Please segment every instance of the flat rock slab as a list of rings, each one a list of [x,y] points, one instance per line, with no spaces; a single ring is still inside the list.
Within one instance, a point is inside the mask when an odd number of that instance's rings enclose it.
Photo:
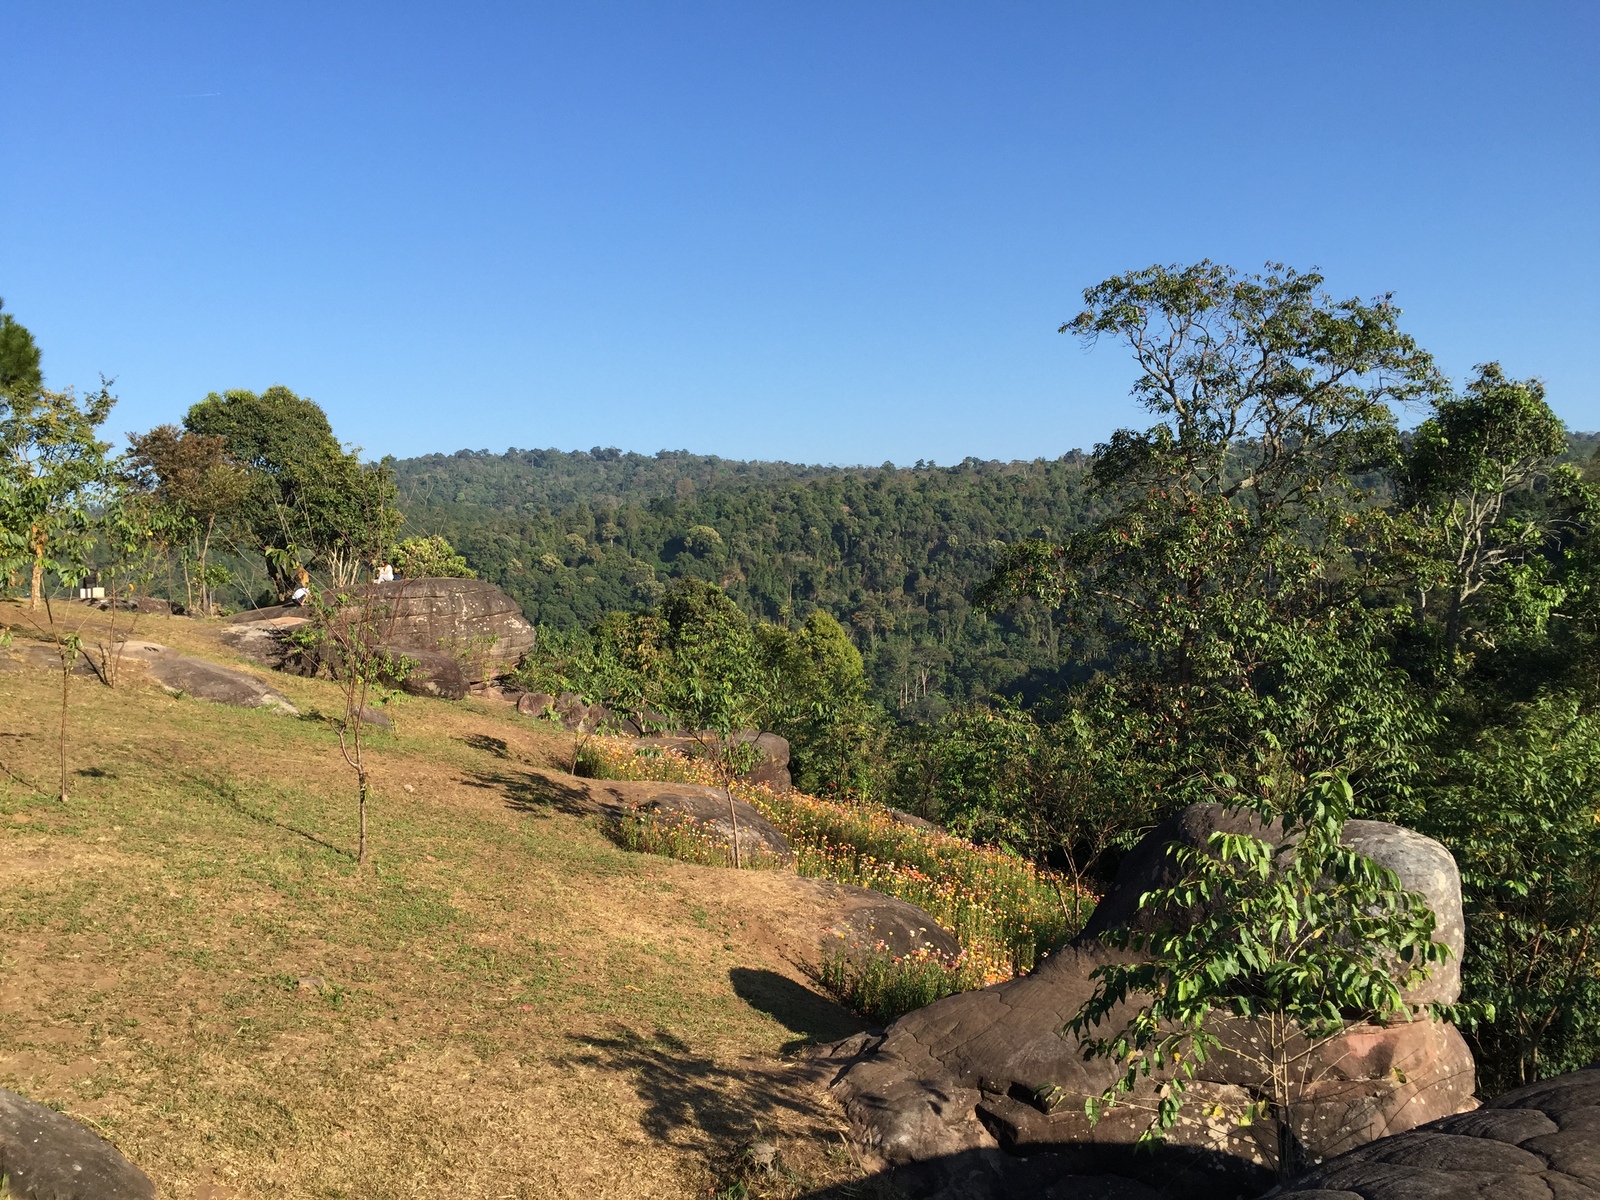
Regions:
[[[156,1192],[151,1180],[112,1146],[73,1118],[0,1088],[0,1174],[8,1178],[10,1196],[23,1200],[154,1200]]]
[[[155,643],[129,641],[121,645],[123,661],[141,663],[153,679],[169,692],[186,694],[200,700],[244,708],[263,708],[291,715],[298,715],[297,710],[285,696],[252,675],[198,658],[181,654]]]
[[[305,618],[306,608],[297,604],[284,604],[260,608],[244,610],[226,618],[225,624],[230,625],[246,624],[289,617]]]
[[[0,651],[0,669],[11,669],[28,668],[59,673],[62,667],[62,660],[57,646],[52,643],[33,640],[15,639],[8,654]],[[80,651],[72,667],[72,673],[81,676],[88,676],[97,674],[90,660],[88,651]]]
[[[273,669],[282,669],[290,655],[289,633],[309,623],[309,618],[292,611],[255,620],[241,621],[235,618],[219,630],[218,637],[223,644],[245,659]]]
[[[681,819],[733,846],[735,818],[737,820],[739,852],[748,862],[762,856],[781,864],[793,863],[794,853],[786,837],[752,806],[736,797],[731,803],[728,794],[720,789],[688,784],[631,781],[593,785],[589,792],[598,810],[614,820],[639,814],[656,814],[666,820]]]
[[[1496,1098],[1476,1111],[1445,1117],[1409,1131],[1370,1142],[1321,1165],[1275,1194],[1303,1200],[1519,1200],[1523,1197],[1566,1200],[1600,1200],[1600,1070],[1599,1066],[1531,1084]]]

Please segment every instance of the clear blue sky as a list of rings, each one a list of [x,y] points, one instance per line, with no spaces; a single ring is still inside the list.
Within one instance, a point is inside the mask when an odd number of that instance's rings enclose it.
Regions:
[[[1127,360],[1110,345],[1088,352],[1055,331],[1088,285],[1121,269],[1209,257],[1253,269],[1270,258],[1323,269],[1338,294],[1395,292],[1409,327],[1458,378],[1483,359],[1547,379],[1555,408],[1574,428],[1600,429],[1600,5],[1589,3],[1082,4],[804,2],[603,4],[89,4],[0,2],[0,297],[39,337],[53,386],[118,377],[117,432],[174,420],[208,390],[284,383],[324,404],[340,436],[373,454],[594,444],[826,462],[1053,456],[1132,421]]]

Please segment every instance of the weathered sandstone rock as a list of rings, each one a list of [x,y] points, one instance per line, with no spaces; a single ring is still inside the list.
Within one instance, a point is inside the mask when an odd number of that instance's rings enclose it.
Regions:
[[[149,1179],[110,1144],[72,1118],[0,1088],[0,1175],[8,1180],[10,1195],[22,1200],[154,1200],[157,1192]]]
[[[284,606],[293,610],[257,620],[243,621],[235,618],[223,625],[218,634],[220,642],[245,659],[276,670],[283,670],[293,651],[288,637],[293,631],[308,624],[309,620],[297,606]]]
[[[1104,1059],[1087,1060],[1063,1028],[1095,989],[1089,974],[1117,956],[1093,934],[1151,918],[1138,910],[1138,895],[1170,878],[1169,844],[1203,845],[1212,830],[1237,828],[1281,840],[1282,832],[1212,806],[1194,806],[1156,830],[1133,851],[1079,940],[1050,954],[1030,976],[941,1001],[901,1018],[875,1039],[857,1039],[820,1052],[834,1067],[833,1088],[863,1149],[884,1163],[908,1166],[914,1196],[1016,1195],[1020,1156],[1030,1156],[1025,1174],[1037,1182],[1047,1154],[1064,1180],[1111,1172],[1176,1198],[1258,1193],[1270,1182],[1276,1151],[1262,1126],[1242,1126],[1240,1119],[1264,1083],[1247,1050],[1258,1033],[1251,1022],[1229,1019],[1214,1027],[1226,1049],[1201,1068],[1165,1157],[1133,1153],[1133,1143],[1150,1119],[1153,1087],[1120,1104],[1095,1127],[1083,1116],[1083,1101],[1108,1087],[1117,1070]],[[1314,1160],[1471,1106],[1475,1071],[1469,1051],[1453,1026],[1421,1019],[1387,1026],[1358,1025],[1312,1052],[1290,1117],[1301,1142]],[[1460,903],[1453,862],[1437,843],[1389,825],[1351,822],[1350,842],[1397,871],[1404,886],[1426,893],[1439,910],[1442,938],[1458,936]],[[1460,983],[1456,974],[1433,987],[1431,998],[1454,998]],[[1170,1154],[1187,1155],[1179,1172]]]
[[[289,700],[275,689],[250,674],[201,659],[181,654],[155,643],[130,641],[120,644],[123,663],[142,665],[152,679],[169,692],[186,694],[199,700],[245,708],[262,708],[297,716],[297,710]]]
[[[370,586],[382,611],[376,617],[381,643],[409,654],[443,654],[457,659],[469,683],[478,683],[507,673],[535,643],[535,631],[514,601],[495,585],[481,579],[405,579]]]
[[[1477,1110],[1449,1116],[1403,1133],[1369,1142],[1325,1163],[1272,1195],[1316,1200],[1600,1200],[1600,1066],[1537,1082],[1493,1099]]]

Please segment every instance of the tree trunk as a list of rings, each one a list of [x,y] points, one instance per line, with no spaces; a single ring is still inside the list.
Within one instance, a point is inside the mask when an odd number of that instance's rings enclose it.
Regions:
[[[43,539],[38,539],[34,545],[35,554],[32,570],[30,598],[30,610],[36,610],[42,605],[42,596],[44,545]]]
[[[358,768],[358,786],[359,792],[358,813],[358,853],[357,858],[358,866],[366,865],[367,857],[367,804],[369,793],[369,783],[364,769]]]
[[[211,601],[207,573],[207,561],[210,541],[214,527],[215,514],[208,518],[205,534],[200,546],[199,563],[199,582],[201,609],[201,616],[211,616]]]
[[[67,646],[58,644],[58,651],[62,657],[62,685],[60,722],[58,740],[59,774],[59,800],[64,803],[69,799],[67,744],[68,708],[70,681],[75,653],[69,658]]]
[[[1458,583],[1452,593],[1445,634],[1445,666],[1447,671],[1453,673],[1454,658],[1460,639],[1465,587],[1463,583]]]

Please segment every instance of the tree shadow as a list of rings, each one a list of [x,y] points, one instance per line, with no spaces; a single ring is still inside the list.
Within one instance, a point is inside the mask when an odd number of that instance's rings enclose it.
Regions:
[[[661,1029],[649,1037],[625,1029],[609,1037],[570,1037],[581,1049],[559,1061],[562,1065],[612,1073],[625,1077],[646,1107],[640,1123],[646,1135],[665,1144],[711,1157],[782,1127],[788,1137],[837,1140],[837,1130],[822,1113],[809,1078],[797,1066],[745,1060],[736,1065],[726,1065],[693,1053],[684,1041]]]
[[[500,759],[509,761],[511,757],[508,744],[504,739],[482,734],[475,734],[462,737],[461,741],[470,748],[489,753]]]
[[[735,994],[753,1008],[773,1018],[798,1037],[783,1047],[786,1054],[810,1045],[841,1040],[867,1028],[868,1024],[831,999],[785,976],[771,970],[737,967],[729,970],[729,979]]]
[[[354,862],[357,856],[347,849],[333,844],[317,834],[282,820],[272,813],[261,811],[247,802],[231,782],[199,779],[197,783],[214,794],[221,804],[236,814],[259,824],[268,825],[306,840],[339,857]]]
[[[511,810],[520,812],[547,815],[552,812],[560,812],[575,816],[592,815],[595,810],[587,788],[581,785],[569,784],[541,774],[519,771],[472,772],[463,781],[467,786],[500,792]]]

